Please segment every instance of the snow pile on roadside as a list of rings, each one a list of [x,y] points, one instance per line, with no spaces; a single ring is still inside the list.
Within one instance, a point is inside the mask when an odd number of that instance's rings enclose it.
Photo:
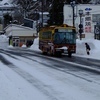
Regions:
[[[29,49],[36,50],[36,51],[40,51],[39,48],[39,38],[35,38],[33,44]]]
[[[100,40],[96,40],[92,41],[92,42],[95,48],[92,50],[91,48],[91,55],[95,57],[96,58],[100,58]]]
[[[100,59],[100,52],[99,54],[100,50],[100,48],[99,44],[100,46],[100,41],[99,40],[91,39],[83,39],[81,40],[77,39],[76,42],[76,54],[73,55],[83,57],[91,58]],[[29,49],[37,51],[40,51],[38,47],[40,46],[38,46],[39,42],[39,38],[36,38],[34,41],[33,45],[29,48]],[[85,44],[86,42],[90,45],[91,51],[90,50],[90,55],[87,55],[86,50]]]
[[[26,47],[26,45],[24,44],[20,47]]]
[[[7,48],[8,44],[8,38],[4,35],[0,35],[0,48]]]
[[[7,36],[4,35],[0,35],[0,42],[8,42],[8,40]]]
[[[8,48],[13,48],[13,46],[12,45],[8,45]]]
[[[98,40],[93,39],[89,39],[85,40],[87,39],[81,40],[77,39],[76,44],[76,55],[81,55],[83,58],[83,56],[86,57],[87,56],[85,44],[87,42],[90,46],[91,50],[90,51],[90,55],[88,55],[88,57],[97,58],[98,59],[99,58],[100,60],[100,52],[99,54],[100,50],[100,46],[98,45],[100,45],[100,41]]]

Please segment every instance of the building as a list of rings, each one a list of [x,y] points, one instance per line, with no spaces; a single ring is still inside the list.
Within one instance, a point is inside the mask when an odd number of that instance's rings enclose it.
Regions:
[[[23,26],[30,27],[30,28],[34,28],[34,20],[26,18],[24,18],[24,22]],[[35,27],[36,27],[36,26],[35,25]]]
[[[47,22],[49,18],[49,12],[43,12],[43,16],[42,17],[42,12],[39,12],[39,22],[40,24],[43,23],[43,26],[46,26],[47,24]],[[42,21],[43,21],[44,22],[42,22]]]
[[[20,15],[17,10],[18,10],[17,7],[17,5],[13,4],[10,3],[11,0],[10,1],[8,0],[4,0],[0,1],[0,25],[1,23],[4,29],[5,24],[4,26],[4,16],[5,14],[9,14],[11,17],[12,15],[13,21],[16,20],[15,15],[16,13],[17,16]],[[0,29],[0,31],[1,31],[1,30]]]
[[[7,2],[2,2],[4,1],[0,2],[0,17],[1,17],[5,14],[7,13],[12,14],[14,13],[16,6],[16,5],[10,3],[6,1]]]
[[[34,18],[30,19],[29,18],[24,18],[24,21],[23,21],[23,26],[26,26],[32,28],[37,31],[37,34],[38,34],[38,31],[40,30],[41,27],[43,27],[47,25],[47,22],[49,18],[48,16],[49,15],[49,12],[43,12],[43,16],[42,16],[42,12],[35,12],[33,15],[34,15]],[[43,26],[42,26],[43,25]]]
[[[3,26],[4,25],[0,24],[0,35],[5,33],[3,31]]]
[[[2,1],[4,0],[0,0],[0,4]]]
[[[82,35],[86,37],[84,38],[94,38],[94,25],[97,25],[95,24],[100,23],[100,5],[98,4],[99,5],[89,4],[77,4],[76,6],[75,4],[74,11],[75,9],[74,16],[75,26],[77,30],[77,33],[79,29],[78,28],[80,23],[83,24],[83,31]],[[64,5],[64,10],[63,8],[64,12],[64,23],[69,25],[73,25],[73,11],[71,5]],[[81,19],[81,23],[80,20],[79,10],[83,10],[82,18]]]
[[[24,43],[25,45],[29,42],[32,41],[33,43],[35,36],[36,38],[36,30],[35,30],[32,28],[27,27],[19,25],[13,24],[8,25],[5,29],[4,27],[5,34],[8,38],[9,36],[9,44],[14,46],[17,47],[21,47]]]

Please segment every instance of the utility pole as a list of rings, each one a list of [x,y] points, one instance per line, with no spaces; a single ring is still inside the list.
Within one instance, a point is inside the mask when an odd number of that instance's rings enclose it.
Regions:
[[[44,11],[43,7],[44,9],[44,4],[43,0],[42,1],[42,18],[41,27],[43,27],[43,9]]]
[[[74,15],[75,11],[74,9],[76,5],[76,4],[75,0],[71,0],[70,4],[72,8],[73,14],[73,19],[72,17],[73,23],[73,27],[75,27]]]
[[[80,41],[82,39],[83,27],[82,23],[81,23],[83,12],[84,11],[80,9],[79,11],[80,19],[79,29],[80,37]]]

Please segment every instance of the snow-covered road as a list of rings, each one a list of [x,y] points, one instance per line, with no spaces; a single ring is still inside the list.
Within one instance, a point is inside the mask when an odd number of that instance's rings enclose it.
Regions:
[[[0,100],[81,100],[100,100],[100,85],[99,74],[98,74],[94,76],[93,74],[93,77],[97,77],[97,80],[95,80],[99,82],[92,81],[88,81],[76,76],[72,75],[68,73],[64,73],[63,71],[57,70],[49,67],[45,67],[47,66],[40,63],[42,62],[42,63],[44,62],[52,66],[52,63],[46,62],[42,59],[38,57],[35,56],[27,57],[32,59],[28,59],[22,56],[17,56],[13,55],[11,56],[1,53],[0,54],[10,62],[12,62],[7,65],[4,65],[1,61],[0,64]],[[86,77],[88,77],[87,75],[86,73]]]

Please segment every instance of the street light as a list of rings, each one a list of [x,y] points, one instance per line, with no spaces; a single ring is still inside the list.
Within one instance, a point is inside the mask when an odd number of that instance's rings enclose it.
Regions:
[[[75,27],[74,15],[75,11],[74,8],[76,5],[75,1],[74,0],[70,2],[71,8],[72,6],[73,14],[73,26]]]
[[[81,18],[83,14],[83,10],[80,9],[79,11],[80,19],[79,29],[80,37],[80,41],[81,39],[81,35],[83,31],[83,27]]]
[[[83,10],[81,8],[79,11],[79,15],[82,16],[83,14]]]

